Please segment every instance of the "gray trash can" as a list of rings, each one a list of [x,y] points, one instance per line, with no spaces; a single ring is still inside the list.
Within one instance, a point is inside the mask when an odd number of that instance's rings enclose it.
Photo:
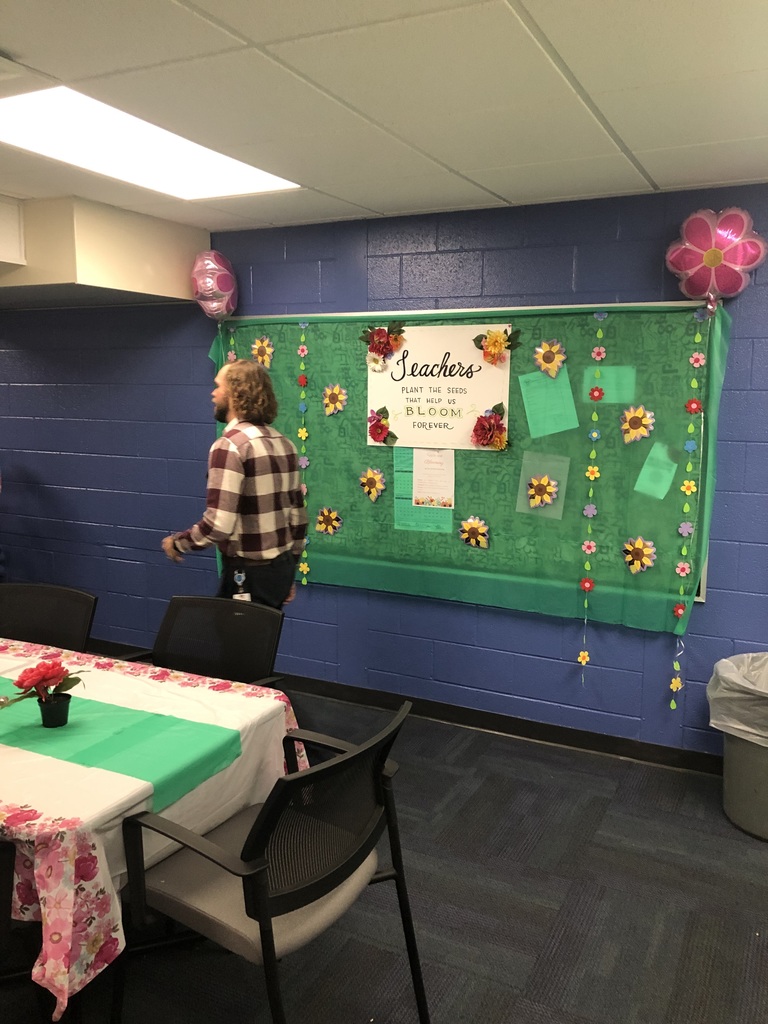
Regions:
[[[724,733],[723,787],[723,808],[729,819],[742,830],[763,839],[768,839],[768,652],[736,655],[717,662],[707,688],[710,711],[710,724]]]

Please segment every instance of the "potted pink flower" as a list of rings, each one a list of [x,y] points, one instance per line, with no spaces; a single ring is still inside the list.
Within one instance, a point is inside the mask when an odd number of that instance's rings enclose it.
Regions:
[[[0,698],[0,707],[6,707],[30,697],[37,696],[44,727],[57,727],[67,723],[71,696],[68,691],[81,682],[80,677],[71,674],[58,657],[40,662],[34,666],[24,670],[13,683],[17,688],[24,691],[21,695],[14,698]]]

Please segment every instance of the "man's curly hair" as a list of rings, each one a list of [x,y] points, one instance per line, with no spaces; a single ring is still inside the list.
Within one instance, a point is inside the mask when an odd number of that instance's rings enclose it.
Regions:
[[[257,425],[271,424],[277,416],[278,408],[277,402],[269,375],[262,365],[252,360],[240,359],[228,365],[225,380],[230,396],[230,408],[241,418]]]

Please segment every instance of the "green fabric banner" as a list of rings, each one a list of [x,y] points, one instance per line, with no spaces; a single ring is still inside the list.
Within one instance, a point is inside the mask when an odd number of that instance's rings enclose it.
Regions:
[[[256,358],[268,364],[281,408],[276,426],[294,441],[305,461],[310,543],[303,559],[304,581],[418,595],[560,616],[594,619],[653,631],[685,632],[706,557],[714,493],[717,418],[727,355],[730,319],[721,306],[712,318],[690,303],[623,306],[423,313],[357,314],[235,319],[221,325],[209,353],[217,369],[233,358]],[[455,450],[455,504],[450,532],[418,527],[418,514],[433,515],[436,509],[414,507],[404,530],[396,515],[394,444],[369,444],[368,349],[360,334],[398,320],[411,361],[419,357],[408,330],[418,325],[467,324],[470,348],[475,324],[494,324],[519,332],[519,346],[505,353],[511,370],[506,408],[509,445],[505,450]],[[553,503],[532,508],[528,497],[532,479],[547,475],[559,482]],[[536,360],[544,345],[557,340],[566,356],[561,372],[551,377]],[[488,548],[464,544],[459,531],[471,516],[488,525]],[[387,487],[372,503],[359,482],[368,469],[380,470]],[[335,511],[344,523],[336,533],[315,531],[320,509]],[[322,395],[336,385],[348,393],[343,409],[329,416]],[[484,356],[475,346],[471,350],[475,362]],[[428,380],[431,386],[456,382]]]
[[[241,753],[240,732],[218,726],[135,710],[72,696],[68,724],[60,728],[43,728],[35,698],[30,698],[0,712],[0,743],[87,767],[96,767],[150,782],[155,789],[151,808],[158,813],[185,795],[207,779],[229,766]],[[19,696],[10,680],[0,676],[0,694]]]

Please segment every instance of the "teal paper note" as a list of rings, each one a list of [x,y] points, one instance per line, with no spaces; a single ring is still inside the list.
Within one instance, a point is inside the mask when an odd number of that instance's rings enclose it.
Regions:
[[[541,372],[535,372],[518,377],[531,438],[545,436],[569,430],[578,427],[578,419],[568,374],[567,366],[563,367],[554,379]]]
[[[655,443],[649,453],[635,483],[634,490],[639,493],[661,500],[666,496],[672,483],[678,467],[676,462],[670,458],[667,446],[660,443]]]
[[[395,529],[404,530],[437,533],[451,533],[453,528],[453,509],[427,506],[413,506],[411,492],[406,496],[395,497]]]
[[[605,396],[595,405],[606,404],[622,404],[631,405],[636,404],[636,368],[632,366],[610,366],[604,367],[600,365],[600,379],[595,379],[595,370],[587,368],[584,372],[582,386],[582,401],[591,403],[588,392],[595,386],[602,388]]]

